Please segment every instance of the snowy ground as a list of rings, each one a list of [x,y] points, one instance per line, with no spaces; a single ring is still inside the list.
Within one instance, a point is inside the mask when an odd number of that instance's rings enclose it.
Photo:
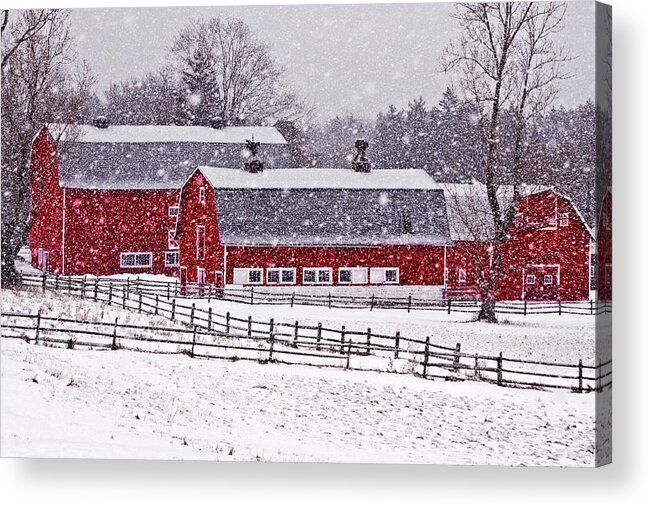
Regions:
[[[428,381],[408,376],[246,362],[203,361],[179,355],[163,356],[124,351],[110,352],[56,349],[2,339],[2,436],[2,456],[117,458],[363,462],[412,462],[468,464],[591,466],[594,462],[594,396],[508,389],[475,382],[453,383]]]

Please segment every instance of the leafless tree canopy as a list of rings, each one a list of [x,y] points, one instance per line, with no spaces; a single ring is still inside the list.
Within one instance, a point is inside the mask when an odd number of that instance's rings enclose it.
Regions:
[[[197,19],[186,26],[178,35],[171,48],[177,72],[184,85],[184,99],[189,121],[202,124],[216,116],[220,116],[227,125],[234,125],[242,122],[259,124],[282,119],[296,120],[304,114],[305,108],[293,93],[289,91],[282,81],[285,70],[274,58],[268,45],[258,39],[256,35],[242,20],[220,16],[207,19]]]
[[[31,201],[39,197],[29,195],[29,160],[32,139],[46,122],[80,123],[92,80],[89,69],[85,65],[78,66],[69,29],[69,12],[61,10],[28,10],[13,14],[3,10],[2,17],[2,127],[2,284],[11,284],[15,282],[14,259],[25,239],[34,215],[29,216]],[[38,201],[33,208],[38,209]]]
[[[494,293],[504,275],[502,267],[502,255],[515,215],[517,206],[529,169],[536,166],[535,154],[528,149],[527,128],[552,105],[557,95],[559,81],[569,76],[563,72],[563,64],[571,58],[556,42],[554,36],[561,30],[566,8],[565,4],[553,2],[519,2],[515,3],[462,3],[457,6],[455,18],[459,20],[462,30],[460,36],[447,48],[443,62],[444,70],[457,73],[458,87],[468,99],[476,103],[479,116],[477,124],[484,147],[482,171],[493,231],[491,240],[494,244],[490,271],[480,283],[482,295],[485,303],[479,318],[494,320]],[[499,195],[500,184],[511,186],[507,200]],[[506,116],[515,120],[506,124]]]

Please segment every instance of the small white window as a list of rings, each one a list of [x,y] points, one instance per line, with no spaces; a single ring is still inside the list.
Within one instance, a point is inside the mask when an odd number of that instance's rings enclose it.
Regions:
[[[295,284],[296,272],[295,268],[267,268],[267,284]]]
[[[332,284],[332,268],[303,268],[303,284]]]
[[[200,187],[199,190],[199,201],[201,204],[205,203],[206,197],[205,187]]]
[[[234,268],[233,273],[233,283],[237,285],[255,284],[256,285],[262,284],[263,280],[262,275],[262,268]]]
[[[364,284],[368,283],[368,272],[367,268],[339,268],[339,284]]]
[[[169,229],[171,230],[168,230],[168,249],[171,250],[179,249],[179,244],[175,236],[176,236],[175,232],[177,232],[173,229]]]
[[[561,227],[565,227],[569,226],[569,213],[565,212],[566,213],[560,213],[559,220],[559,224]]]
[[[370,277],[371,283],[376,284],[395,284],[399,283],[399,268],[370,268]]]
[[[179,212],[179,206],[175,205],[173,206],[169,206],[168,211],[168,216],[171,217],[177,217]]]
[[[152,267],[152,253],[146,252],[128,252],[120,254],[120,267],[125,268]]]
[[[458,271],[458,280],[460,283],[464,283],[467,281],[467,277],[466,270],[460,268]]]
[[[205,269],[197,267],[197,283],[201,284],[205,284],[206,282],[206,274]]]
[[[527,275],[526,278],[526,283],[529,284],[535,284],[535,276],[533,275]]]
[[[179,252],[177,251],[169,251],[165,252],[165,266],[168,267],[172,267],[179,266]]]
[[[544,284],[546,285],[550,285],[553,283],[553,279],[552,275],[550,275],[546,274],[545,276],[544,274]]]

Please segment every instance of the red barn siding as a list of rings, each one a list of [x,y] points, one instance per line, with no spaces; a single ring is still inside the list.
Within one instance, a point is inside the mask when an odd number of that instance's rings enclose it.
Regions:
[[[505,248],[503,264],[508,272],[497,290],[497,300],[536,299],[585,300],[589,299],[589,266],[590,236],[586,227],[570,202],[565,198],[548,191],[523,198],[517,209],[523,216],[513,227],[510,239]],[[447,264],[449,272],[448,291],[450,295],[464,294],[477,297],[477,269],[484,269],[489,262],[490,253],[483,265],[475,260],[482,257],[474,243],[458,242],[455,246],[448,249]],[[532,287],[525,287],[524,279],[527,273],[534,275],[537,285],[543,275],[558,271],[560,266],[560,278],[554,280],[554,287],[558,283],[557,290],[534,291]],[[456,275],[460,267],[468,272],[468,282],[461,285]],[[568,226],[560,226],[559,218],[567,213]]]

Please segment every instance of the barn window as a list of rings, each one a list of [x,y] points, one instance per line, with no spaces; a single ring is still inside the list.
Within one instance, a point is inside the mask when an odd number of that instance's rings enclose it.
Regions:
[[[200,187],[199,190],[199,203],[204,204],[206,199],[205,195],[206,195],[205,191],[205,187]]]
[[[560,213],[559,218],[559,224],[561,227],[565,227],[569,226],[569,213],[565,212],[564,213]]]
[[[467,277],[466,270],[460,268],[458,271],[458,282],[463,283],[465,283],[467,279]]]
[[[296,277],[296,272],[295,268],[267,268],[267,284],[294,284]]]
[[[533,275],[527,275],[526,278],[526,283],[529,284],[535,284],[535,276]]]
[[[197,283],[201,284],[205,284],[206,282],[206,273],[205,269],[198,267],[197,270]]]
[[[152,253],[148,252],[126,252],[120,254],[120,267],[125,268],[152,267]]]
[[[179,213],[179,206],[175,206],[177,205],[173,206],[169,206],[168,211],[168,216],[171,217],[177,217]]]
[[[179,244],[177,240],[176,239],[176,233],[175,229],[169,229],[168,232],[168,249],[171,250],[179,249]]]
[[[303,284],[332,284],[332,268],[303,268]]]
[[[205,259],[205,226],[201,225],[196,225],[196,257],[199,261]]]
[[[399,283],[399,268],[371,268],[370,273],[370,277],[371,283],[382,284],[395,284]]]
[[[179,252],[177,251],[169,251],[165,252],[165,266],[168,267],[172,267],[179,266]]]
[[[339,268],[339,284],[364,284],[368,283],[368,272],[367,268]]]
[[[550,285],[553,283],[553,279],[552,275],[550,275],[546,274],[545,276],[544,274],[544,284],[546,285]]]
[[[233,283],[238,285],[253,284],[262,284],[262,269],[258,268],[235,268],[233,271]]]

